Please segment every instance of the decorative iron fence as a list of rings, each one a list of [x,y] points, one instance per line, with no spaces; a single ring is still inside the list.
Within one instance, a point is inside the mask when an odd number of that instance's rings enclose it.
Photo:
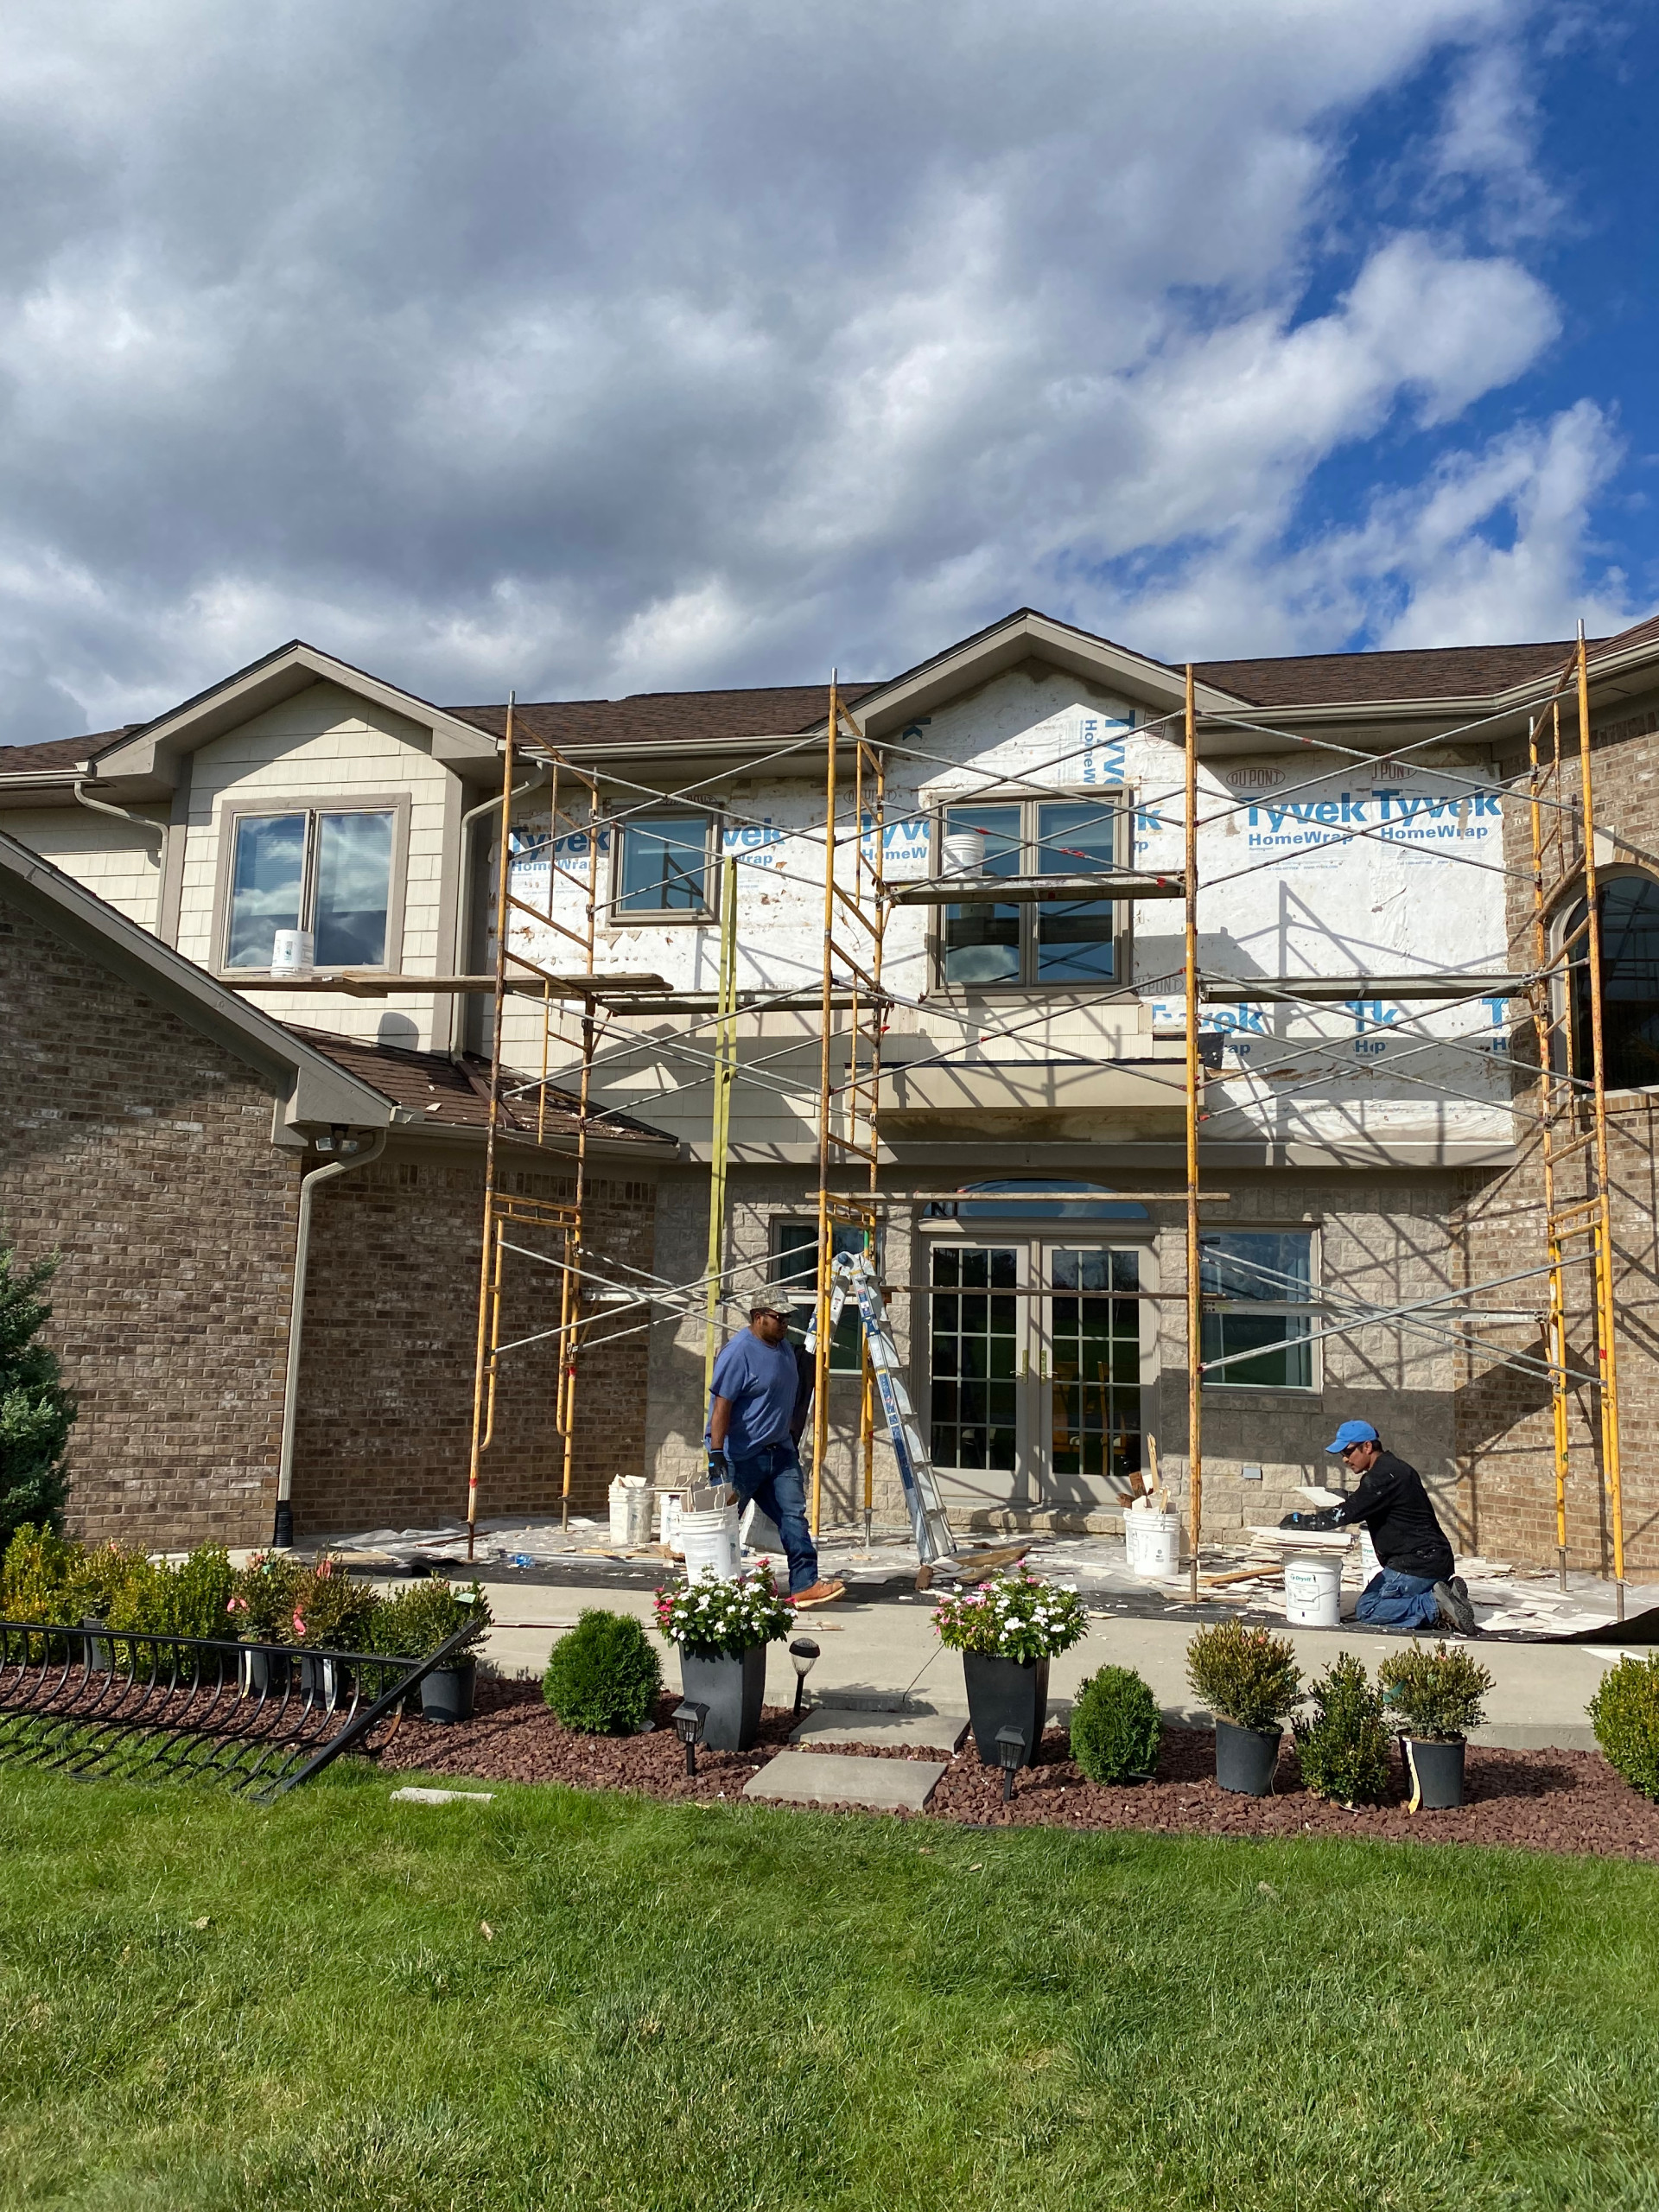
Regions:
[[[395,1726],[407,1700],[430,1672],[460,1662],[473,1631],[465,1627],[423,1660],[216,1640],[143,1631],[0,1621],[0,1763],[27,1763],[68,1774],[149,1781],[198,1777],[222,1782],[239,1793],[266,1802],[305,1783],[346,1751],[368,1748],[372,1734]]]

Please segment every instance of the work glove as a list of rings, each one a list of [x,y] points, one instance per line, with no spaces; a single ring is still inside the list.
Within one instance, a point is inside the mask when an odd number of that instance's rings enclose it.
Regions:
[[[707,1471],[709,1483],[713,1485],[729,1485],[734,1482],[729,1458],[725,1449],[709,1446],[707,1459]]]
[[[1338,1508],[1327,1508],[1316,1510],[1294,1511],[1282,1517],[1278,1525],[1281,1529],[1311,1531],[1336,1529],[1343,1525],[1336,1517]]]

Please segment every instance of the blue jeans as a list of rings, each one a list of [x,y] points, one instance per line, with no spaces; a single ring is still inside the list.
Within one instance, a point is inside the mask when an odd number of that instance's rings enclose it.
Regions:
[[[1368,1583],[1357,1599],[1355,1618],[1359,1620],[1412,1628],[1434,1627],[1440,1624],[1440,1612],[1432,1580],[1384,1568]]]
[[[742,1507],[753,1502],[777,1524],[788,1560],[790,1592],[792,1596],[813,1586],[819,1579],[818,1560],[807,1516],[804,1480],[794,1442],[785,1439],[747,1458],[729,1459],[733,1478]]]

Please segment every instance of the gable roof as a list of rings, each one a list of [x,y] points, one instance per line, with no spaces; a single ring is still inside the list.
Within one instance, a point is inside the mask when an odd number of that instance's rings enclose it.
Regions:
[[[1557,673],[1575,649],[1576,639],[1527,644],[1433,648],[1195,663],[1198,675],[1258,706],[1319,705],[1485,697]]]
[[[714,739],[745,739],[803,733],[822,724],[827,713],[828,680],[814,684],[681,693],[645,693],[620,699],[515,703],[515,730],[518,735],[556,747],[610,742],[620,747]],[[450,711],[498,739],[505,734],[505,705],[457,707]],[[868,681],[841,685],[842,695],[849,703],[881,687]]]
[[[47,929],[244,1061],[270,1084],[283,1123],[294,1133],[339,1125],[372,1128],[388,1126],[392,1109],[387,1098],[332,1058],[326,1057],[20,842],[0,831],[0,900],[31,915]]]

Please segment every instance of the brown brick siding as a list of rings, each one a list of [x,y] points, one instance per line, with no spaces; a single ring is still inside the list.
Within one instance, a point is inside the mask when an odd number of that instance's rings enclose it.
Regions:
[[[269,1536],[276,1485],[298,1175],[298,1160],[271,1145],[272,1097],[245,1065],[17,910],[0,905],[0,1234],[26,1258],[60,1250],[48,1333],[81,1407],[72,1436],[70,1524],[79,1535],[175,1548],[207,1540],[241,1546]]]
[[[293,1497],[298,1533],[434,1525],[466,1512],[483,1179],[483,1151],[396,1139],[384,1158],[320,1191],[315,1200]],[[611,1478],[643,1471],[649,1339],[644,1308],[601,1320],[580,1361],[571,1500],[575,1511],[601,1512]],[[497,1396],[494,1439],[483,1463],[480,1517],[558,1512],[564,1448],[554,1428],[555,1344],[549,1339],[507,1357]],[[648,1271],[654,1249],[655,1179],[610,1169],[590,1176],[588,1241],[597,1272],[626,1281],[619,1262]],[[556,1325],[559,1274],[508,1254],[504,1277],[503,1341]],[[529,1196],[568,1197],[568,1180],[527,1169],[507,1173]],[[512,1242],[556,1252],[551,1232],[521,1230]]]

